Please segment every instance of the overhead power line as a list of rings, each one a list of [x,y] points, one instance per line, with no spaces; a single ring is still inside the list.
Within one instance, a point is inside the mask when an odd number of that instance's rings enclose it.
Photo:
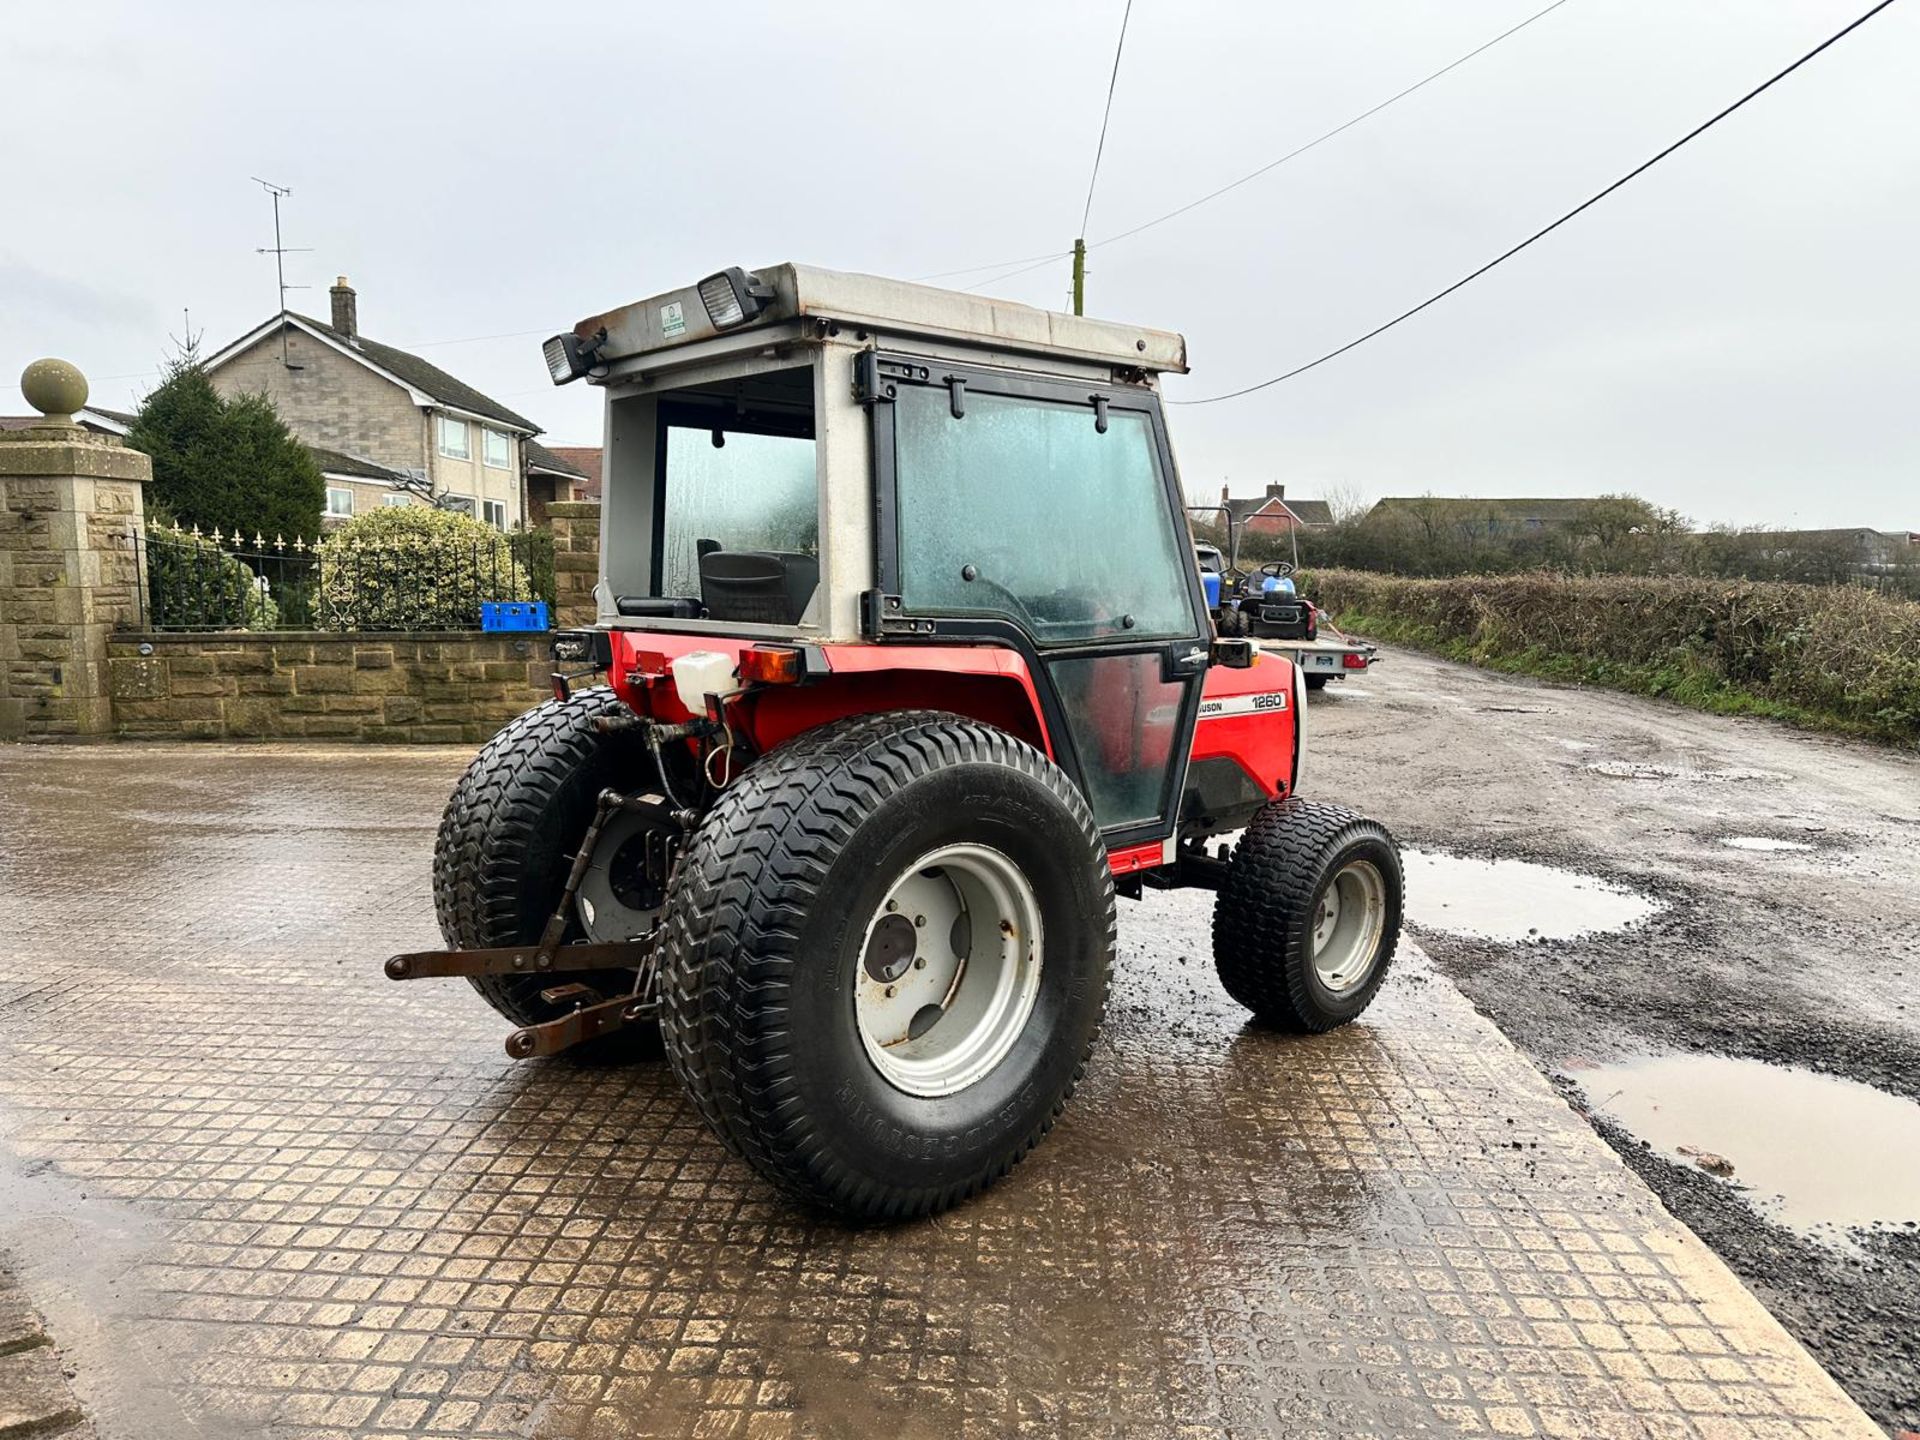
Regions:
[[[1609,185],[1498,256],[1404,312],[1348,342],[1304,364],[1260,382],[1217,395],[1190,400],[1168,400],[1169,404],[1198,405],[1217,403],[1260,391],[1312,370],[1401,324],[1499,266],[1624,186],[1750,102],[1895,2],[1881,0],[1875,5],[1765,81]]]
[[[1569,0],[1555,0],[1550,4],[1390,96],[1313,139],[1225,185],[1154,218],[1087,244],[1089,251],[1141,233],[1229,193],[1304,154],[1406,98],[1566,4]],[[991,270],[1008,272],[964,288],[970,290],[1024,273],[1060,258],[1070,252],[1052,252],[966,267],[915,277],[922,282]]]
[[[1094,196],[1099,168],[1103,153],[1130,15],[1132,0],[1127,0],[1117,43],[1108,91],[1106,97],[1096,151],[1090,176],[1088,191],[1079,233],[1084,235]]]
[[[1293,150],[1231,182],[1155,218],[1095,242],[1088,247],[1108,245],[1155,227],[1225,195],[1314,149],[1414,93],[1566,4],[1569,0],[1555,0],[1549,5],[1384,100]]]

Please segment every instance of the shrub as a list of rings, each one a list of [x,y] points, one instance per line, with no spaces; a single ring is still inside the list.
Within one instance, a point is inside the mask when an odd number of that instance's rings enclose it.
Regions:
[[[155,629],[276,629],[280,620],[279,608],[256,570],[203,537],[175,530],[149,529],[145,547],[145,571],[148,595],[149,623]]]
[[[1415,580],[1352,570],[1318,570],[1303,577],[1303,590],[1341,623],[1465,660],[1675,697],[1704,708],[1776,713],[1810,723],[1920,744],[1920,604],[1859,587],[1669,577],[1569,576],[1546,573]]]
[[[383,508],[355,518],[326,535],[318,547],[318,583],[314,621],[316,628],[332,630],[461,630],[479,628],[481,602],[535,599],[534,582],[521,547],[509,536],[466,516],[427,507]]]

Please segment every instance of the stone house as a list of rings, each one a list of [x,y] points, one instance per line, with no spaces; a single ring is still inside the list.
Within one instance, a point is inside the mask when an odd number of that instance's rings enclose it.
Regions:
[[[586,498],[583,492],[589,480],[588,473],[568,457],[572,451],[547,447],[529,439],[523,444],[527,513],[529,526],[543,526],[546,522],[548,506],[555,502],[569,502]]]
[[[331,324],[286,311],[276,315],[208,357],[204,365],[212,384],[224,396],[257,391],[270,397],[291,431],[314,451],[327,480],[327,519],[338,521],[380,506],[438,503],[507,530],[527,523],[524,448],[540,427],[418,356],[368,338],[358,330],[357,293],[342,275],[330,290]]]

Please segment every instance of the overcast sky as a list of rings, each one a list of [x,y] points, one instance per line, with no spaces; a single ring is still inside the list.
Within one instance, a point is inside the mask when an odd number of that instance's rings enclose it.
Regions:
[[[100,404],[132,407],[189,310],[211,346],[235,337],[276,309],[269,202],[249,175],[292,186],[284,215],[295,309],[326,315],[326,284],[342,272],[358,287],[362,332],[419,352],[545,427],[550,444],[599,441],[597,393],[547,385],[538,340],[582,316],[739,264],[791,259],[906,278],[1068,248],[1078,226],[1123,0],[802,5],[244,4],[33,6],[9,14],[0,55],[6,222],[0,232],[0,412],[26,409],[12,382],[27,359],[54,353],[82,366]],[[1197,495],[1284,481],[1291,493],[1577,495],[1628,489],[1703,521],[1920,528],[1920,0],[1906,0],[1604,204],[1455,297],[1310,375],[1238,401],[1170,412],[1186,488]],[[1176,399],[1231,389],[1312,359],[1447,284],[1609,182],[1863,11],[1869,0],[1572,0],[1495,48],[1312,153],[1172,222],[1090,254],[1089,313],[1184,331],[1195,371],[1166,387]],[[1548,0],[1136,0],[1088,237],[1095,242],[1236,178],[1377,102],[1542,7]],[[1065,261],[988,287],[1007,298],[1065,308]]]

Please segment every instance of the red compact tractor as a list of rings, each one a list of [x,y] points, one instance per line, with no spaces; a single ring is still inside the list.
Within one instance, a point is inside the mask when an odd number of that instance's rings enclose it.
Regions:
[[[391,976],[463,975],[511,1022],[510,1055],[540,1056],[614,1032],[663,1048],[702,1114],[731,1148],[792,1195],[856,1218],[911,1216],[946,1207],[1005,1174],[1051,1127],[1083,1072],[1108,999],[1116,897],[1191,885],[1216,891],[1212,944],[1224,988],[1264,1023],[1321,1032],[1358,1016],[1382,982],[1400,931],[1401,873],[1395,842],[1378,823],[1300,795],[1304,678],[1292,661],[1213,633],[1158,393],[1158,375],[1186,369],[1182,337],[864,276],[786,265],[737,270],[584,320],[545,346],[556,383],[587,377],[607,393],[598,624],[554,636],[555,696],[499,732],[458,782],[437,837],[433,887],[447,950],[393,957]]]

